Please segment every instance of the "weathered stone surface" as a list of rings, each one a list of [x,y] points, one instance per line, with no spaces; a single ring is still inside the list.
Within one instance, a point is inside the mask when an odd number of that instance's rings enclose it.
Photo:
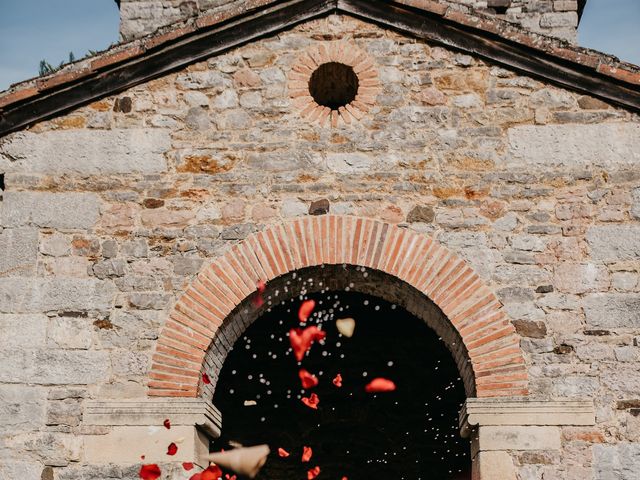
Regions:
[[[311,202],[309,209],[309,215],[323,215],[329,213],[330,207],[330,203],[328,199],[322,199],[315,201]]]
[[[108,309],[112,304],[115,289],[111,283],[90,279],[58,278],[36,278],[32,279],[16,277],[0,279],[0,312],[14,313],[45,312],[57,310],[70,311],[103,310]]]
[[[98,218],[99,208],[99,201],[96,195],[91,193],[55,193],[33,192],[5,192],[2,207],[2,225],[6,227],[16,227],[28,225],[66,229],[84,229],[92,227]]]
[[[160,129],[140,129],[130,128],[111,130],[72,130],[50,131],[38,133],[24,132],[16,133],[0,143],[0,168],[6,172],[19,171],[28,171],[36,173],[71,173],[94,174],[125,173],[137,172],[150,173],[166,171],[166,161],[163,154],[170,148],[169,130]]]
[[[607,290],[610,282],[609,277],[609,272],[605,267],[593,264],[583,264],[563,263],[555,267],[554,281],[555,289],[561,292],[577,294],[589,292]]]
[[[34,229],[19,228],[21,229],[5,229],[0,232],[0,276],[17,276],[33,274],[35,270],[38,247],[38,231]]]
[[[47,337],[48,345],[54,348],[83,349],[88,349],[92,343],[92,333],[93,329],[88,318],[60,317],[55,317],[50,320]]]
[[[0,462],[0,478],[3,479],[39,479],[43,468],[42,464],[36,461],[8,460],[4,460]]]
[[[640,125],[631,123],[617,123],[616,124],[582,125],[518,126],[508,130],[509,150],[507,155],[500,159],[500,166],[528,168],[558,167],[581,168],[594,166],[608,168],[632,167],[640,161]]]
[[[640,444],[623,443],[618,445],[594,445],[593,449],[594,459],[594,480],[636,480],[638,471],[636,466],[640,464]]]
[[[327,155],[327,165],[330,171],[342,174],[363,173],[367,172],[373,166],[373,161],[371,157],[367,155],[356,153],[337,153],[333,154]]]
[[[16,385],[0,385],[0,432],[8,432],[13,433],[38,430],[44,425],[46,392],[43,388],[39,387]]]
[[[559,427],[545,426],[508,426],[484,426],[480,427],[479,440],[479,447],[480,451],[531,450],[550,450],[559,449],[561,444],[560,431]]]
[[[586,237],[590,250],[591,256],[594,260],[607,263],[628,260],[636,260],[640,258],[640,225],[608,225],[604,226],[594,226],[588,229]]]
[[[0,314],[0,344],[12,349],[16,350],[24,348],[37,348],[43,346],[45,342],[47,327],[47,316],[40,314]]]
[[[107,352],[98,351],[78,350],[23,350],[21,351],[0,351],[0,359],[4,367],[0,372],[0,382],[61,385],[76,384],[91,384],[106,381],[109,371],[109,361]]]
[[[640,297],[636,294],[609,294],[599,293],[589,295],[585,298],[584,307],[587,324],[592,328],[640,328]]]
[[[411,209],[407,216],[407,222],[412,223],[416,222],[427,223],[432,223],[435,217],[435,212],[431,206],[423,206],[417,205]]]

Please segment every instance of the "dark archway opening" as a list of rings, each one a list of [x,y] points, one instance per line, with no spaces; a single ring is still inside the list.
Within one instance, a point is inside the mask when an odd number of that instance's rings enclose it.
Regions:
[[[368,480],[372,478],[415,479],[470,479],[469,443],[460,437],[458,431],[458,412],[465,399],[464,387],[455,364],[445,345],[425,323],[402,308],[373,296],[352,292],[329,292],[325,291],[306,295],[318,303],[307,325],[319,325],[328,334],[323,344],[315,344],[299,365],[289,349],[288,329],[298,326],[297,313],[301,297],[286,300],[273,306],[250,326],[228,354],[218,380],[213,402],[223,414],[222,437],[215,442],[212,449],[229,448],[229,441],[248,445],[268,443],[273,452],[258,478],[271,480],[307,478],[306,472],[317,465],[321,468],[320,479]],[[395,392],[372,394],[364,392],[364,386],[373,378],[378,376],[392,379],[398,387]],[[357,326],[352,339],[341,336],[335,327],[335,318],[354,317]],[[303,392],[298,375],[301,366],[319,378],[318,387]],[[314,391],[321,400],[317,410],[311,410],[299,398],[308,396]],[[309,462],[301,463],[302,446],[312,447],[313,455]],[[339,372],[343,378],[343,388],[336,388],[331,381]],[[277,453],[279,446],[292,455],[281,459]],[[257,405],[245,406],[245,401],[255,401]]]
[[[338,62],[331,62],[320,65],[312,74],[309,81],[309,90],[311,95],[317,104],[336,110],[349,104],[354,100],[358,92],[359,83],[358,78],[352,67]]]

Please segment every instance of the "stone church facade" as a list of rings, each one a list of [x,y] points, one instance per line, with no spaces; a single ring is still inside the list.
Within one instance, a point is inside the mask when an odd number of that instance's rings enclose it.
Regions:
[[[425,301],[436,306],[441,315],[424,320],[446,341],[464,381],[468,401],[460,413],[460,433],[469,439],[475,479],[536,479],[631,480],[640,478],[640,201],[640,70],[613,58],[571,45],[583,3],[570,1],[305,1],[187,2],[121,0],[123,43],[52,75],[18,84],[0,96],[0,169],[2,184],[0,247],[0,479],[137,479],[139,453],[133,448],[170,414],[174,427],[153,432],[158,447],[146,449],[146,461],[161,464],[166,478],[187,478],[180,462],[195,462],[221,430],[220,413],[211,402],[215,379],[232,344],[261,312],[243,309],[262,279],[270,296],[292,272],[343,264],[367,268],[377,280],[357,282],[356,289],[394,301],[420,317]],[[173,434],[183,438],[179,454],[168,460],[163,450]],[[339,278],[326,278],[337,290],[345,287]],[[204,370],[211,374],[211,386],[201,383]]]

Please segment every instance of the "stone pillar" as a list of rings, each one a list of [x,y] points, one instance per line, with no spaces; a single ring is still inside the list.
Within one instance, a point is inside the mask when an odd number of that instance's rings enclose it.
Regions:
[[[89,464],[100,464],[113,463],[115,458],[119,464],[134,464],[142,462],[140,455],[144,455],[144,463],[192,462],[204,468],[210,463],[201,459],[202,455],[209,453],[209,441],[220,436],[221,414],[214,406],[198,398],[181,399],[177,398],[132,400],[92,401],[86,404],[83,416],[83,425],[92,433],[84,436],[85,450],[85,461]],[[175,443],[179,449],[174,456],[167,456],[167,448],[170,443]],[[164,425],[165,418],[171,422],[168,430]]]
[[[472,473],[472,480],[516,480],[516,470],[510,452],[514,451],[541,450],[561,450],[561,425],[587,426],[595,424],[595,409],[592,401],[570,400],[548,400],[530,399],[524,398],[469,398],[460,413],[460,425],[462,437],[471,438],[473,468]]]

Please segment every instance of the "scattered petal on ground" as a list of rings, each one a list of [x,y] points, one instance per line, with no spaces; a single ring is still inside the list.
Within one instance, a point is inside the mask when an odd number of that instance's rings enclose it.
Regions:
[[[167,450],[167,455],[171,455],[172,456],[176,454],[178,450],[178,448],[176,444],[172,442],[172,443],[169,444]]]
[[[211,382],[209,377],[206,372],[205,374],[203,371],[202,376],[202,380],[204,384],[210,384]]]
[[[193,469],[194,468],[194,464],[190,462],[183,462],[182,465],[184,470],[189,471]]]
[[[169,419],[165,419],[163,423],[163,424],[165,428],[170,429],[171,427],[170,421]]]
[[[154,480],[158,479],[161,475],[161,471],[157,464],[147,464],[141,466],[139,473],[139,477],[144,480]]]

